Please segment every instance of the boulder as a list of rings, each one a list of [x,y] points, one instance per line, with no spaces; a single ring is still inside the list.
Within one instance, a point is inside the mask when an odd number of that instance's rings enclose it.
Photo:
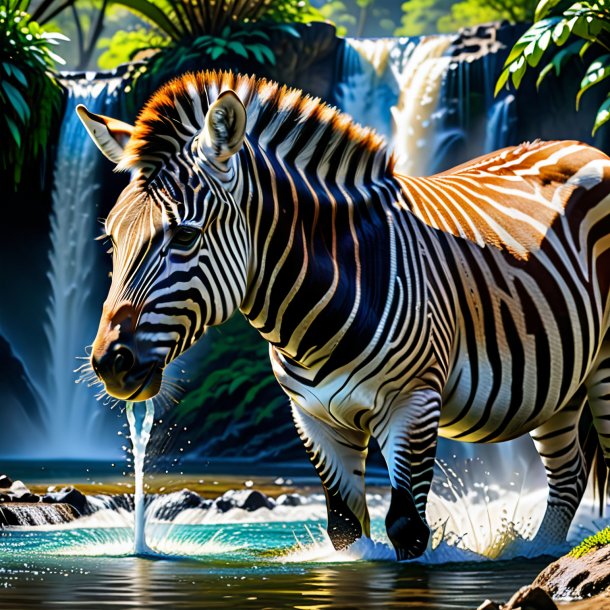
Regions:
[[[73,507],[77,511],[79,515],[86,515],[91,514],[92,511],[88,504],[87,497],[82,492],[71,486],[62,488],[59,492],[49,492],[44,496],[42,498],[42,502],[50,504],[67,504]]]
[[[606,545],[587,552],[580,556],[575,556],[573,552],[558,559],[541,572],[533,584],[543,587],[556,599],[569,598],[589,598],[605,591],[610,587],[610,545]]]
[[[214,501],[214,505],[219,512],[226,512],[233,508],[239,508],[251,512],[263,508],[273,509],[275,506],[275,501],[259,491],[255,490],[228,490],[224,495]]]
[[[496,601],[486,600],[477,610],[558,610],[558,607],[546,591],[538,586],[531,585],[525,586],[516,592],[506,604],[498,604]]]
[[[196,493],[187,489],[183,489],[182,491],[169,494],[162,496],[157,496],[156,502],[160,503],[153,516],[157,519],[167,521],[171,521],[175,519],[178,514],[187,509],[200,508],[207,508],[211,502],[207,503]]]
[[[28,487],[21,481],[17,480],[18,481],[14,481],[8,489],[8,494],[16,498],[20,498],[25,495],[31,493]]]
[[[295,493],[289,494],[283,494],[277,497],[276,501],[277,505],[294,507],[299,506],[303,504],[303,500],[300,495]]]
[[[256,490],[249,491],[249,493],[240,505],[237,506],[249,512],[257,510],[261,508],[273,509],[275,505],[274,501],[261,492]]]

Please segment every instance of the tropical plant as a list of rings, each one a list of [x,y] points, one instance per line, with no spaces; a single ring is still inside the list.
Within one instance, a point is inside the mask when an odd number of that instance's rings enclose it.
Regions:
[[[35,160],[44,152],[61,108],[62,92],[53,72],[56,63],[63,63],[62,59],[51,50],[52,46],[67,38],[60,33],[44,31],[27,13],[28,2],[23,0],[1,0],[0,5],[0,103],[1,107],[0,128],[0,166],[3,172],[10,172],[14,187],[18,187],[25,162]]]
[[[537,88],[551,72],[559,76],[571,60],[577,58],[586,62],[589,50],[597,51],[587,66],[576,97],[576,105],[578,109],[584,93],[610,76],[610,0],[585,1],[577,2],[570,0],[542,0],[537,6],[534,23],[520,38],[513,47],[505,63],[496,85],[496,95],[510,83],[518,89],[528,68],[537,68],[542,60],[553,47],[562,49],[554,52],[546,66],[540,71],[537,81]],[[610,93],[597,110],[592,132],[593,136],[600,127],[610,120]]]
[[[255,27],[245,27],[233,28],[227,24],[219,36],[209,35],[203,35],[195,39],[192,44],[193,48],[209,56],[211,60],[215,60],[224,55],[233,53],[246,59],[255,61],[263,65],[267,62],[272,65],[276,65],[276,58],[274,52],[268,45],[270,37],[266,30]],[[284,24],[272,24],[271,28],[284,31],[298,38],[300,34],[293,28]]]
[[[131,10],[149,22],[173,41],[193,40],[204,35],[219,36],[227,27],[233,29],[239,24],[259,22],[263,20],[282,23],[301,21],[309,21],[316,13],[306,0],[217,0],[213,2],[205,0],[115,0],[115,2]]]

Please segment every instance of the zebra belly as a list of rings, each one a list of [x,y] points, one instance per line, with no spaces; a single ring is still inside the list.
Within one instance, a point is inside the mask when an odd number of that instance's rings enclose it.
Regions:
[[[594,361],[605,333],[602,302],[590,297],[594,292],[589,285],[582,284],[571,287],[580,297],[569,302],[557,291],[544,292],[545,278],[538,278],[538,282],[521,274],[519,290],[507,283],[508,290],[488,294],[488,302],[478,304],[459,332],[457,355],[443,394],[443,405],[440,424],[440,435],[469,442],[492,442],[508,440],[530,432],[549,419],[567,403],[584,381]]]

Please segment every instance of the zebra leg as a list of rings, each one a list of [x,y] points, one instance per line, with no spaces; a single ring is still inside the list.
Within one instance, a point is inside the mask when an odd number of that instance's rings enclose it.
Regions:
[[[311,461],[320,477],[326,498],[328,517],[327,531],[333,545],[338,550],[344,549],[363,535],[370,536],[370,523],[365,494],[365,462],[368,451],[369,434],[363,431],[332,427],[308,414],[292,402],[292,412],[297,430]]]
[[[602,346],[594,366],[586,381],[588,401],[593,418],[593,423],[595,427],[606,465],[610,468],[610,341],[605,341]]]
[[[578,436],[578,423],[586,398],[586,392],[583,386],[576,393],[566,406],[549,420],[530,433],[546,470],[549,492],[545,513],[534,540],[537,545],[546,547],[565,543],[569,527],[583,496],[587,480],[587,472]]]
[[[386,528],[388,536],[396,551],[398,560],[410,559],[421,555],[426,549],[430,535],[430,529],[426,521],[425,509],[434,469],[441,401],[440,395],[432,390],[420,390],[413,393],[398,406],[393,406],[383,421],[376,423],[372,429],[379,444],[387,465],[392,488],[390,505],[386,520]]]

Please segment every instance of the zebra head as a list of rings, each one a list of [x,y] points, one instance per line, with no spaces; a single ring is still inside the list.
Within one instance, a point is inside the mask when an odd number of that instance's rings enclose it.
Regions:
[[[208,328],[226,321],[240,305],[245,295],[249,248],[244,215],[239,207],[236,153],[241,149],[245,137],[246,111],[238,96],[228,89],[205,109],[201,100],[186,112],[176,99],[168,100],[165,114],[162,100],[156,99],[155,116],[146,121],[147,106],[134,126],[87,111],[82,105],[77,108],[78,114],[96,145],[119,169],[130,168],[132,177],[105,221],[105,236],[112,243],[113,268],[111,285],[92,350],[91,365],[110,395],[120,399],[139,401],[150,398],[160,391],[164,367],[194,343]],[[150,122],[159,123],[152,134]],[[166,97],[172,92],[166,87]]]

